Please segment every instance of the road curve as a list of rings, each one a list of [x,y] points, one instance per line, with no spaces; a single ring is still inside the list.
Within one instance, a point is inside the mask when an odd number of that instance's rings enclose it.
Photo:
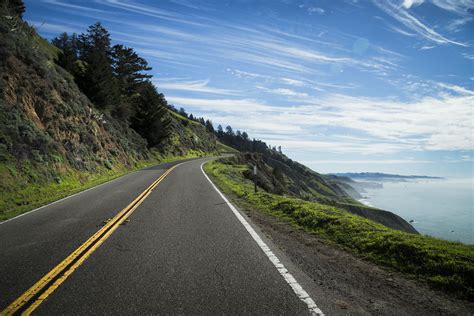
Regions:
[[[297,282],[290,285],[284,268],[268,254],[282,255],[276,248],[264,252],[254,237],[242,223],[248,221],[245,216],[240,219],[238,210],[232,211],[201,170],[200,166],[208,158],[187,161],[173,169],[136,208],[129,220],[121,225],[44,301],[34,310],[35,314],[221,314],[310,314],[312,299],[298,296],[302,290]],[[4,309],[99,230],[107,220],[115,216],[170,168],[178,163],[168,163],[133,173],[0,225],[0,311]],[[303,274],[283,259],[287,269],[298,279]],[[270,242],[260,235],[271,248]],[[319,310],[313,305],[313,311]]]

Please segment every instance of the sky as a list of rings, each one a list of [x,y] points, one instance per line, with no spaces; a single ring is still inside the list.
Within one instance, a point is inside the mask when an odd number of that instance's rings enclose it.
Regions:
[[[99,21],[109,30],[113,41],[133,48],[152,65],[153,82],[172,105],[185,108],[188,113],[211,119],[214,125],[231,126],[273,146],[280,146],[285,154],[319,172],[378,172],[456,177],[473,177],[474,151],[474,0],[468,0],[258,0],[203,0],[199,1],[185,0],[88,0],[26,0],[27,10],[25,18],[44,38],[51,39],[63,32],[84,33],[89,25]]]

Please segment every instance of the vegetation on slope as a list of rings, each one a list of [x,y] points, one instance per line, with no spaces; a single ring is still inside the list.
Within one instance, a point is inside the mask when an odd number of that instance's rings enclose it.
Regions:
[[[66,56],[65,52],[50,44],[36,33],[21,17],[24,7],[21,1],[0,2],[0,220],[4,220],[20,213],[139,168],[168,160],[214,154],[222,147],[217,138],[203,126],[194,124],[187,118],[178,118],[172,115],[163,95],[158,93],[148,80],[146,61],[122,47],[115,47],[114,63],[104,62],[109,68],[99,67],[90,63],[95,59],[90,57],[72,61],[78,68],[72,74],[59,64]],[[93,67],[113,76],[111,82],[118,82],[116,99],[99,98],[111,87],[100,86],[100,90],[82,91],[78,85],[78,78],[94,75]],[[107,41],[108,36],[105,30],[96,25],[95,30],[84,35],[84,39],[90,45],[81,47],[85,54],[102,54],[101,58],[108,58],[108,54],[101,53],[90,43]],[[93,94],[97,104],[92,103],[89,98]],[[97,76],[105,75],[97,72]]]
[[[228,159],[228,161],[237,164],[251,166],[257,166],[258,172],[255,179],[259,187],[270,193],[294,197],[309,201],[337,207],[355,214],[378,222],[388,227],[412,233],[417,233],[415,229],[407,222],[396,214],[364,205],[355,200],[347,194],[346,182],[344,182],[338,178],[333,176],[322,175],[298,163],[293,161],[278,151],[271,151],[265,154],[255,153],[244,153]],[[253,180],[254,176],[251,171],[247,171],[242,174],[248,179]]]
[[[255,209],[283,219],[294,225],[328,240],[381,265],[395,269],[424,281],[437,288],[445,290],[457,296],[469,299],[474,299],[474,246],[460,243],[446,241],[427,236],[412,234],[392,229],[375,222],[347,212],[339,207],[318,202],[312,202],[292,197],[274,194],[261,190],[255,194],[252,181],[244,175],[250,171],[248,164],[236,164],[234,159],[225,158],[210,162],[205,165],[205,170],[224,192],[235,198],[236,202],[244,209]]]

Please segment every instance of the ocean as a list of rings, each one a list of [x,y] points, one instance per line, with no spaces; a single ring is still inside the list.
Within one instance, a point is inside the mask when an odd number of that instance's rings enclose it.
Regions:
[[[474,244],[474,179],[449,179],[445,180],[408,180],[404,182],[396,182],[386,181],[377,183],[383,183],[383,189],[365,189],[365,193],[361,193],[363,197],[360,201],[368,205],[390,211],[400,216],[411,223],[419,233],[453,241],[458,241],[468,244]]]

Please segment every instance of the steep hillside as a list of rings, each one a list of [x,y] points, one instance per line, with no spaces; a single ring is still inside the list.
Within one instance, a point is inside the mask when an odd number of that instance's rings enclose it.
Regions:
[[[415,229],[407,222],[396,214],[386,211],[368,207],[356,201],[349,195],[351,188],[344,179],[339,177],[322,175],[300,164],[289,159],[281,153],[274,152],[273,155],[253,154],[243,154],[221,160],[225,163],[233,165],[244,165],[248,167],[241,173],[246,179],[253,180],[252,166],[257,166],[258,170],[256,180],[259,187],[270,193],[275,194],[295,197],[303,199],[307,201],[316,202],[326,205],[335,206],[354,214],[373,220],[391,228],[412,233],[417,233]]]
[[[0,220],[71,193],[85,187],[93,185],[137,168],[175,157],[189,157],[216,153],[220,145],[215,136],[202,126],[184,118],[169,114],[171,123],[168,139],[157,147],[149,148],[146,141],[126,124],[112,117],[105,111],[98,110],[79,89],[74,80],[73,76],[55,63],[59,51],[41,37],[29,26],[5,7],[0,5],[0,122]]]

